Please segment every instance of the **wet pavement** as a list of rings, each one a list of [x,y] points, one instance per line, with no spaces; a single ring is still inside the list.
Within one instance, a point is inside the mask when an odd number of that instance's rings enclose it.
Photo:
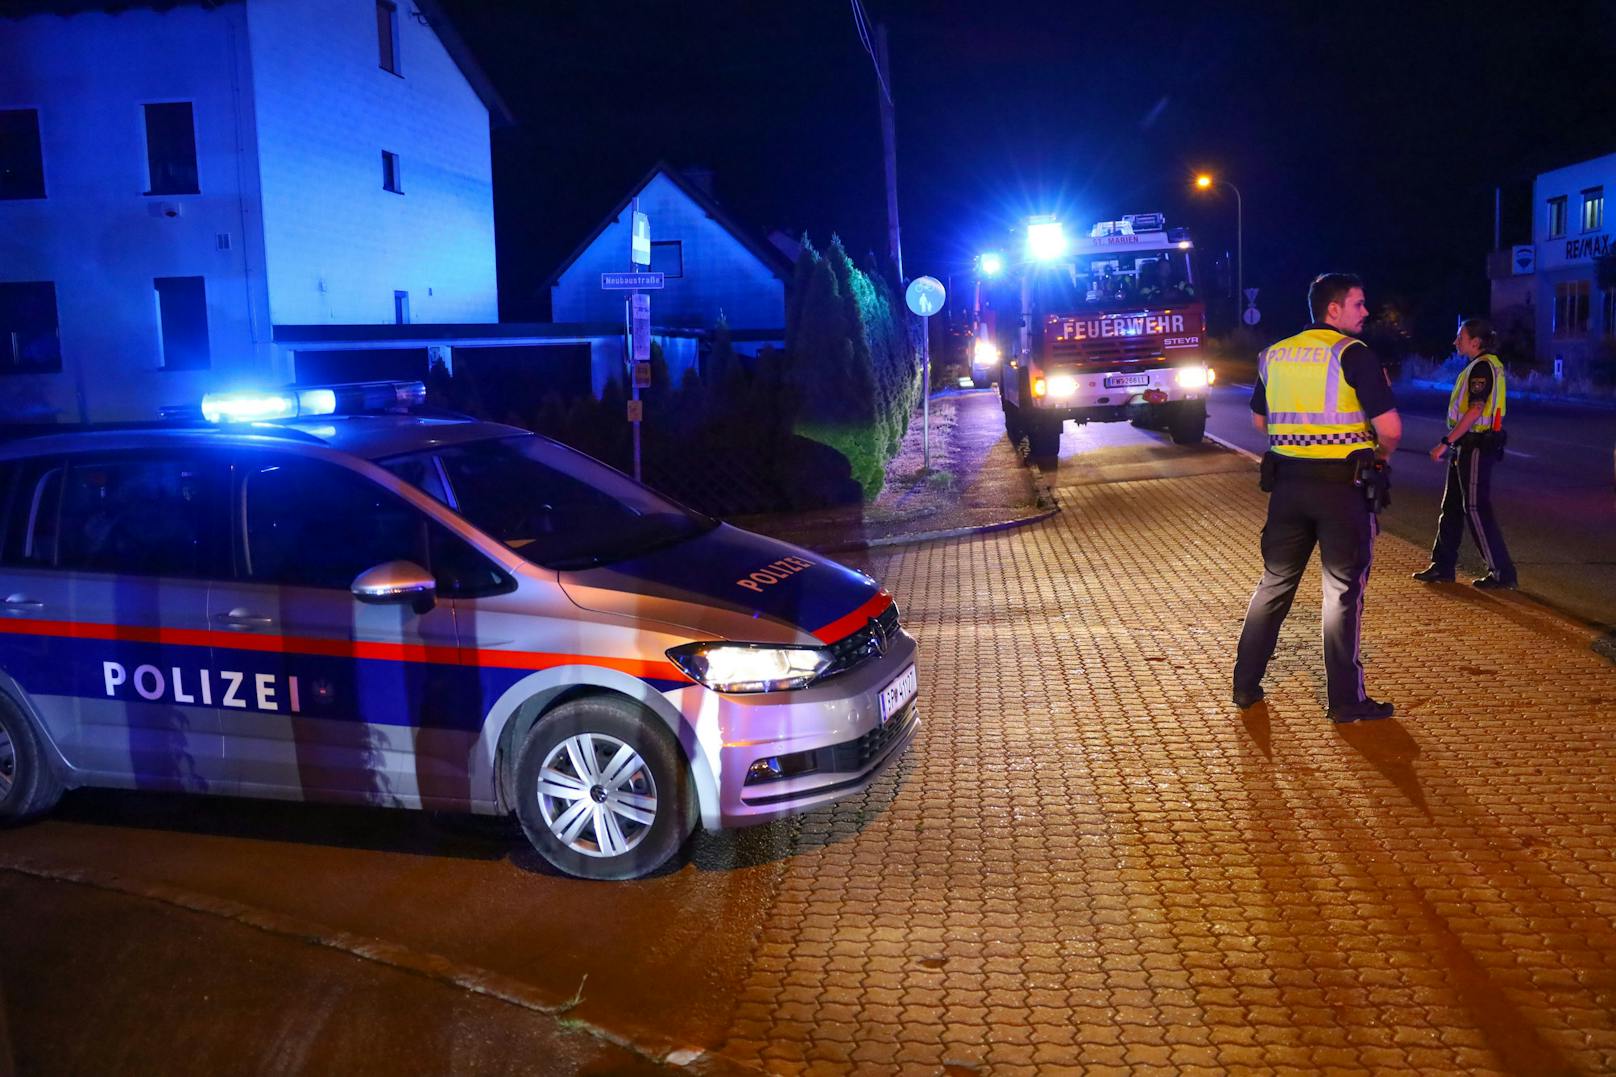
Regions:
[[[1241,715],[1228,703],[1228,668],[1257,565],[1263,502],[1250,467],[1228,453],[1172,448],[1162,436],[1113,425],[1068,431],[1054,482],[1063,512],[1026,528],[857,555],[896,595],[921,646],[923,731],[905,761],[861,797],[798,819],[696,840],[690,863],[634,884],[589,884],[552,875],[500,821],[102,792],[72,794],[54,817],[0,837],[0,982],[13,1039],[35,1058],[72,1050],[76,1023],[18,1000],[63,997],[48,971],[89,931],[105,935],[85,956],[104,1013],[146,1014],[135,993],[174,989],[222,951],[188,925],[216,902],[251,911],[296,969],[315,940],[383,940],[446,984],[492,983],[546,1005],[579,998],[564,1017],[634,1042],[638,1057],[720,1060],[773,1073],[1421,1072],[1600,1073],[1616,1067],[1616,668],[1593,651],[1594,632],[1518,596],[1421,586],[1406,577],[1425,560],[1412,544],[1384,536],[1369,593],[1364,643],[1370,691],[1399,705],[1397,720],[1340,728],[1324,720],[1317,569],[1306,575],[1267,683],[1268,703]],[[215,975],[223,1024],[314,1019],[289,971],[281,994],[257,991],[251,969],[230,964]],[[57,911],[65,884],[39,878],[91,872],[93,890],[183,907],[185,924],[146,924],[114,910]],[[126,938],[167,954],[147,973],[101,956]],[[449,1070],[499,1072],[500,1060],[477,1049]],[[452,1042],[427,1011],[412,1011],[433,1044]],[[186,1060],[189,1043],[168,1035],[161,1058]],[[129,1068],[160,1068],[130,1047]]]

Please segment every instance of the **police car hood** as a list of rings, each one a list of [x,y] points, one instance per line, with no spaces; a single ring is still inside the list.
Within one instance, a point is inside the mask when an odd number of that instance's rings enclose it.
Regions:
[[[585,609],[658,622],[690,631],[692,638],[806,645],[834,642],[861,629],[892,600],[871,578],[808,550],[727,525],[721,525],[694,538],[632,559],[585,570],[560,572],[559,581],[573,602]]]

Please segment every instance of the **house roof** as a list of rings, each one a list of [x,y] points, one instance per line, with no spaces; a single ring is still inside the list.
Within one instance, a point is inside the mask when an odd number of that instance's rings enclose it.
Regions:
[[[635,196],[646,188],[657,175],[664,175],[711,218],[733,236],[778,278],[789,283],[794,271],[794,265],[781,250],[762,235],[736,219],[706,191],[690,181],[688,177],[663,161],[657,161],[630,190],[628,194],[604,217],[600,223],[567,257],[549,277],[547,284],[553,288],[561,278],[610,225],[620,220]]]
[[[491,125],[498,127],[512,126],[515,121],[508,107],[476,60],[437,0],[411,0],[489,112]],[[183,7],[217,8],[245,0],[0,0],[0,18],[17,19],[35,15],[52,14],[64,17],[91,12],[100,12],[114,15],[131,10],[149,10],[161,12]]]

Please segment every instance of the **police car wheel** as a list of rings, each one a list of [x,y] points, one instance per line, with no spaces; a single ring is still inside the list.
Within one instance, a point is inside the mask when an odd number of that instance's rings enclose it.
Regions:
[[[60,799],[62,787],[44,752],[43,744],[29,719],[8,700],[0,696],[0,823],[19,821],[48,811]]]
[[[605,696],[570,701],[541,719],[528,734],[517,764],[518,816],[530,843],[553,866],[576,877],[607,880],[637,878],[654,872],[679,852],[696,825],[696,805],[685,760],[673,737],[658,720],[630,701]]]

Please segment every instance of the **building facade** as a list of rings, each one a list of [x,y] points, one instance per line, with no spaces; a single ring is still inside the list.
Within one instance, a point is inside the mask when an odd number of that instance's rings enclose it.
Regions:
[[[432,4],[370,0],[227,0],[153,5],[55,3],[0,22],[0,422],[100,421],[155,418],[163,406],[193,404],[209,389],[282,385],[296,377],[294,352],[275,343],[277,327],[334,324],[497,321],[489,125],[503,109]]]
[[[1537,359],[1546,366],[1559,359],[1566,373],[1585,371],[1589,364],[1616,360],[1616,231],[1606,209],[1606,195],[1616,195],[1616,157],[1615,153],[1537,175],[1533,192],[1535,271],[1531,275],[1534,301]]]
[[[562,323],[623,324],[624,293],[601,289],[601,273],[631,269],[631,207],[635,199],[650,221],[651,270],[665,273],[664,288],[651,293],[650,308],[653,327],[700,332],[711,330],[722,315],[734,335],[737,350],[751,353],[764,344],[783,344],[786,291],[795,267],[779,246],[736,221],[712,197],[702,176],[693,177],[660,163],[643,178],[551,277],[552,320]]]

